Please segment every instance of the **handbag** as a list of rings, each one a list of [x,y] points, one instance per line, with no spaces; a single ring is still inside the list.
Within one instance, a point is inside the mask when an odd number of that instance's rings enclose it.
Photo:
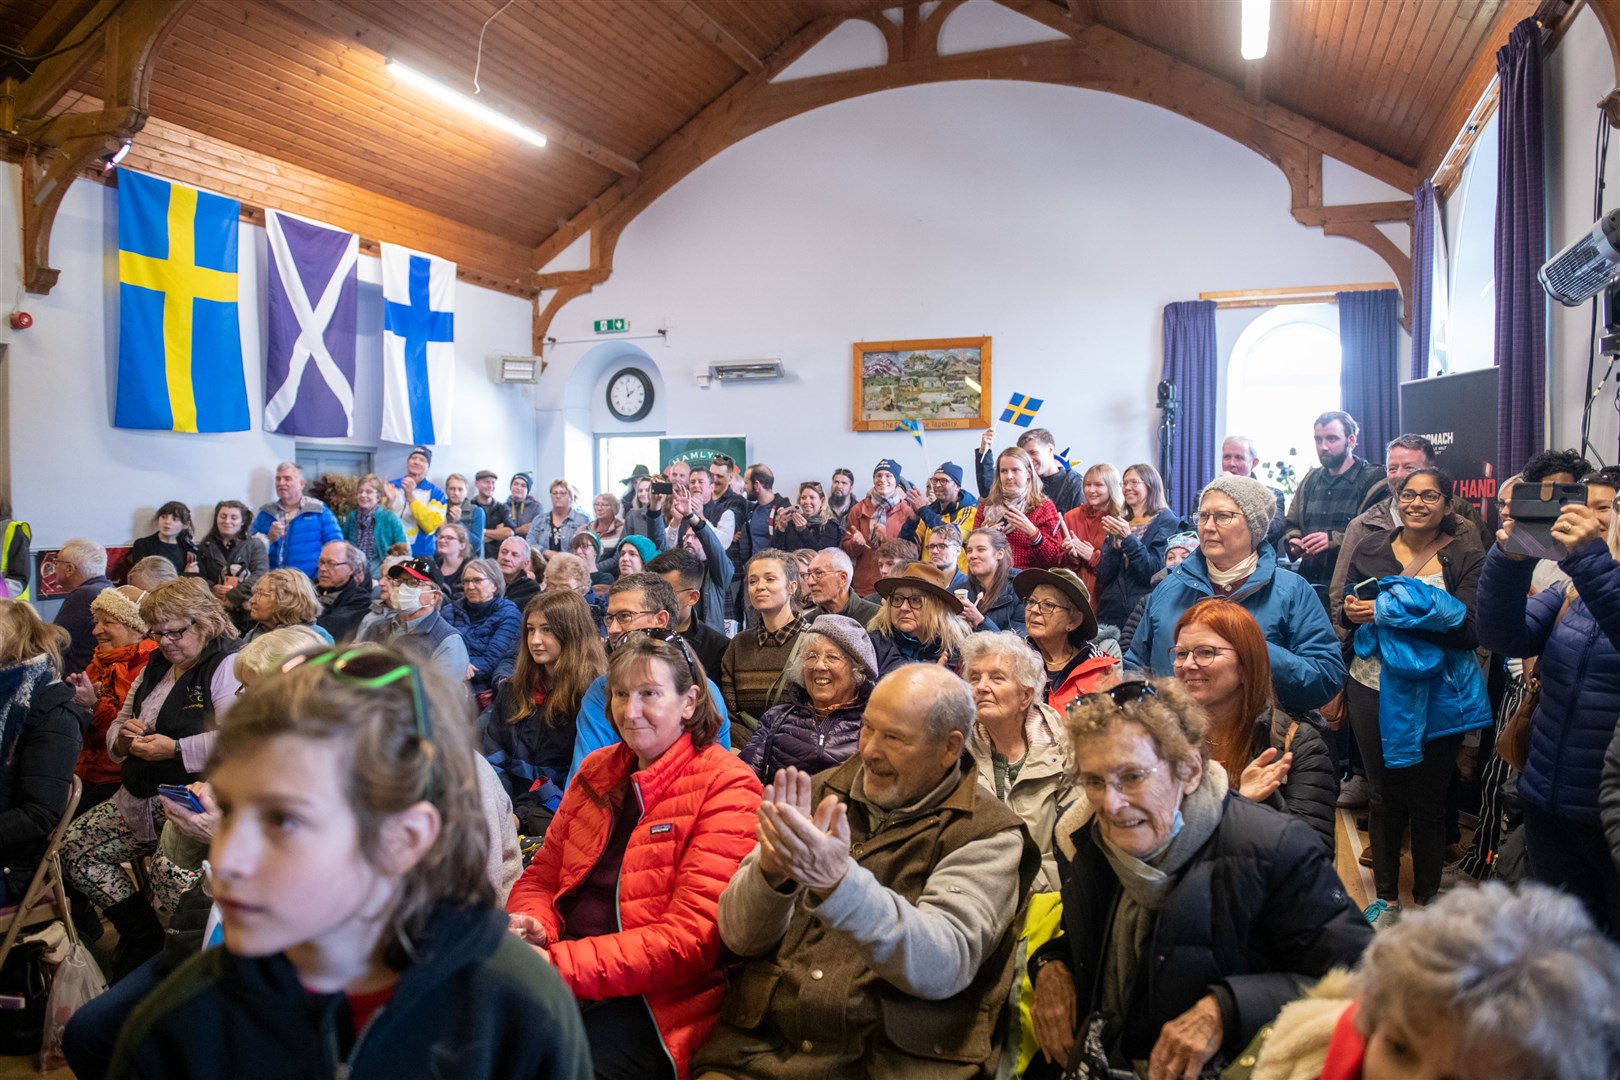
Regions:
[[[43,1041],[49,983],[45,962],[46,944],[40,940],[19,940],[14,945],[0,973],[0,1055],[12,1056],[31,1055],[39,1053]]]
[[[1529,658],[1523,661],[1523,692],[1518,707],[1504,725],[1496,741],[1496,755],[1517,771],[1522,772],[1528,759],[1532,719],[1539,705],[1541,686],[1538,658]],[[1549,632],[1549,638],[1569,608],[1574,598],[1573,586],[1566,588],[1563,602]]]

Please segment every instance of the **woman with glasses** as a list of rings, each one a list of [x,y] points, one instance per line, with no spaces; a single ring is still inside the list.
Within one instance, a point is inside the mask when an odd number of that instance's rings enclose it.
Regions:
[[[1477,659],[1476,594],[1485,559],[1475,545],[1454,543],[1459,519],[1447,512],[1453,484],[1443,471],[1427,466],[1407,475],[1395,490],[1399,527],[1369,534],[1347,553],[1350,583],[1341,618],[1354,633],[1354,653],[1346,686],[1347,710],[1367,774],[1370,801],[1369,832],[1377,897],[1367,910],[1368,920],[1381,927],[1399,916],[1402,836],[1411,831],[1413,902],[1422,907],[1439,894],[1446,847],[1446,792],[1466,730],[1490,724],[1491,712]]]
[[[491,710],[484,722],[482,752],[503,779],[524,836],[544,836],[566,782],[575,745],[576,719],[588,688],[607,671],[606,655],[592,615],[581,596],[555,590],[533,598],[521,616],[521,636],[511,677],[496,688]]]
[[[808,481],[800,484],[796,507],[777,509],[772,519],[771,542],[773,547],[784,550],[811,549],[816,551],[839,546],[842,529],[837,518],[828,508],[822,486],[818,481]]]
[[[247,612],[252,624],[243,637],[244,642],[250,641],[260,634],[285,626],[307,626],[328,643],[332,643],[331,635],[315,623],[322,610],[310,578],[296,569],[279,568],[263,575],[254,586],[250,595]]]
[[[791,766],[812,774],[842,764],[857,751],[866,702],[877,679],[877,663],[871,640],[860,623],[848,617],[822,614],[804,629],[783,672],[786,700],[766,710],[741,752],[741,759],[768,784],[780,769]]]
[[[883,602],[868,624],[868,632],[873,645],[880,677],[904,663],[936,663],[958,671],[962,646],[973,631],[962,618],[963,602],[946,588],[949,580],[943,571],[927,563],[911,562],[896,575],[880,579],[875,587]]]
[[[753,849],[762,787],[752,770],[717,741],[720,718],[689,647],[679,637],[660,629],[625,635],[615,646],[606,678],[613,722],[621,741],[590,753],[563,798],[540,848],[507,902],[513,930],[542,952],[578,998],[597,1077],[615,1080],[673,1080],[690,1075],[690,1058],[708,1037],[724,999],[723,950],[716,921],[719,897],[745,855]]]
[[[170,911],[201,874],[172,864],[157,848],[165,817],[158,785],[184,785],[201,779],[214,743],[216,718],[232,705],[239,687],[230,658],[239,645],[237,630],[206,584],[197,577],[183,577],[164,584],[141,600],[139,612],[157,646],[109,731],[108,755],[121,768],[121,785],[111,799],[74,820],[61,849],[65,871],[72,885],[103,910],[121,936],[109,973],[114,980],[138,966],[162,947],[164,930],[150,902],[136,890],[122,864],[149,855],[149,892],[159,909]]]
[[[1023,603],[1026,638],[1041,659],[1045,680],[1040,698],[1061,713],[1080,695],[1099,690],[1117,678],[1118,657],[1103,652],[1096,643],[1098,625],[1085,585],[1073,571],[1061,569],[1052,571],[1026,570],[1013,580],[1013,586]]]
[[[1030,958],[1035,1036],[1046,1061],[1036,1060],[1025,1077],[1055,1076],[1084,1062],[1101,1076],[1112,1066],[1155,1077],[1200,1076],[1231,1063],[1278,1011],[1334,967],[1353,966],[1373,934],[1347,897],[1328,854],[1313,831],[1292,817],[1232,796],[1226,771],[1208,762],[1208,715],[1176,681],[1127,682],[1075,701],[1065,721],[1083,798],[1061,815],[1056,830],[1062,886],[1062,935],[1039,948]]]
[[[499,683],[513,674],[522,634],[522,614],[512,602],[504,598],[504,579],[496,560],[477,558],[465,563],[461,574],[462,596],[450,606],[449,619],[463,639],[468,655],[468,683],[482,708],[490,705],[490,696]]]
[[[1182,614],[1201,600],[1212,597],[1230,599],[1253,614],[1267,640],[1274,692],[1279,707],[1297,715],[1319,708],[1337,694],[1345,679],[1345,661],[1323,604],[1305,578],[1277,567],[1274,549],[1264,542],[1276,501],[1264,484],[1247,477],[1221,476],[1206,486],[1200,497],[1197,515],[1199,546],[1152,591],[1125,656],[1126,667],[1159,676],[1172,674],[1175,628]]]
[[[1296,719],[1275,705],[1267,643],[1256,620],[1244,608],[1226,601],[1211,599],[1197,603],[1178,619],[1173,659],[1175,676],[1209,715],[1208,758],[1225,770],[1230,788],[1249,799],[1292,814],[1316,830],[1330,854],[1335,848],[1338,772],[1327,743],[1310,719]]]
[[[548,563],[555,555],[568,553],[575,533],[589,526],[589,519],[574,507],[575,498],[572,487],[564,479],[555,479],[549,487],[551,509],[549,513],[537,516],[531,525],[528,539],[530,546],[538,550]]]
[[[778,702],[783,684],[783,671],[805,625],[802,618],[803,592],[797,561],[787,551],[771,548],[754,555],[746,565],[744,589],[749,604],[758,616],[758,624],[740,629],[727,646],[720,667],[719,682],[729,715],[737,727],[739,740],[746,740],[758,724],[758,718]]]
[[[449,589],[451,599],[459,599],[461,594],[461,575],[473,553],[468,532],[463,526],[447,521],[435,532],[435,553],[434,557],[445,585]]]
[[[974,529],[966,538],[964,545],[969,581],[963,601],[963,617],[976,632],[1011,631],[1022,635],[1026,632],[1024,604],[1012,585],[1020,570],[1013,566],[1011,549],[1005,533],[998,529]]]

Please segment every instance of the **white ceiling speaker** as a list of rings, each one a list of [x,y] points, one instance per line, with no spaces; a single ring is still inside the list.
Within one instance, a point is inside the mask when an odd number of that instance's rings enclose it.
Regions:
[[[543,362],[539,356],[526,356],[502,355],[498,357],[497,381],[504,384],[532,384],[537,382],[543,368]]]
[[[786,373],[784,366],[779,360],[762,360],[727,363],[711,364],[708,369],[709,378],[724,382],[758,381],[784,378]]]

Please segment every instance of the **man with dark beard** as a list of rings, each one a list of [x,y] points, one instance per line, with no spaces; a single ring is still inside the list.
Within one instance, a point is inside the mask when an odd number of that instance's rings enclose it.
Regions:
[[[846,468],[836,468],[831,478],[827,502],[828,510],[838,522],[841,530],[846,527],[848,514],[855,501],[853,493],[854,477],[852,471]]]
[[[1314,439],[1320,467],[1309,471],[1296,490],[1287,514],[1287,528],[1283,534],[1279,554],[1299,560],[1298,571],[1317,588],[1324,602],[1343,540],[1344,530],[1357,514],[1372,488],[1385,486],[1384,472],[1378,467],[1354,454],[1360,427],[1348,413],[1332,410],[1319,416],[1314,423]]]

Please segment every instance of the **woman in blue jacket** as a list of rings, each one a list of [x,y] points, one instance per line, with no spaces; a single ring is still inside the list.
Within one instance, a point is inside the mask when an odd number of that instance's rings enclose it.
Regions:
[[[1485,647],[1512,657],[1539,657],[1540,698],[1531,722],[1529,755],[1517,788],[1524,811],[1527,846],[1532,876],[1579,897],[1610,938],[1620,937],[1620,873],[1605,841],[1599,810],[1599,791],[1605,755],[1620,716],[1620,573],[1614,540],[1604,541],[1611,511],[1595,507],[1612,502],[1615,488],[1591,483],[1588,506],[1567,506],[1553,528],[1553,535],[1569,552],[1558,562],[1571,584],[1528,595],[1536,561],[1502,549],[1515,526],[1507,518],[1486,560],[1479,587],[1479,636]]]
[[[450,620],[465,642],[469,660],[469,684],[475,695],[494,690],[496,684],[512,675],[522,629],[522,616],[515,605],[504,597],[504,576],[495,560],[473,558],[464,565],[461,580],[463,595],[450,609]]]
[[[1120,628],[1130,618],[1139,600],[1153,589],[1153,576],[1163,569],[1168,539],[1182,529],[1181,519],[1165,505],[1163,481],[1152,465],[1140,463],[1124,469],[1122,485],[1128,519],[1106,516],[1102,520],[1108,535],[1096,571],[1096,614],[1099,622]]]

